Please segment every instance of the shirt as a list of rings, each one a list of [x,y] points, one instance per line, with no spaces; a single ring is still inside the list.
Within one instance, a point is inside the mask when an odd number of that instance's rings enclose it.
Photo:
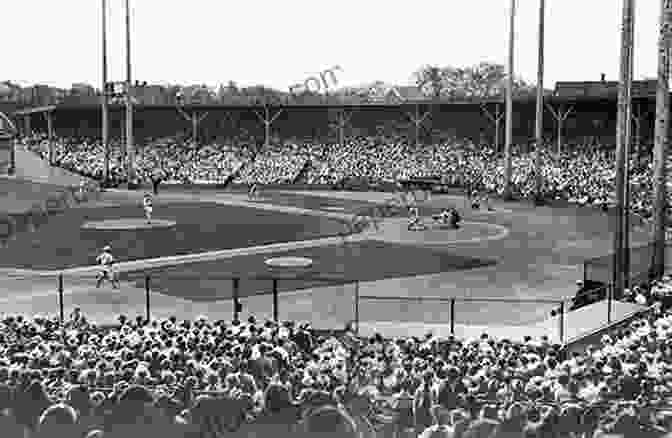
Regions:
[[[106,252],[104,252],[97,257],[97,262],[102,265],[107,266],[111,266],[114,262],[114,258],[110,253]]]

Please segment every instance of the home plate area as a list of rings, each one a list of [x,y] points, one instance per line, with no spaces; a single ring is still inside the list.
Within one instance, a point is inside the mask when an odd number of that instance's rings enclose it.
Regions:
[[[443,224],[436,221],[430,216],[421,218],[422,227],[410,228],[408,219],[402,218],[388,219],[378,224],[378,230],[372,233],[372,238],[389,242],[413,244],[418,243],[429,245],[436,245],[478,242],[492,240],[499,240],[505,238],[509,233],[507,228],[500,225],[482,222],[468,221],[462,221],[459,228],[455,229],[449,224]]]

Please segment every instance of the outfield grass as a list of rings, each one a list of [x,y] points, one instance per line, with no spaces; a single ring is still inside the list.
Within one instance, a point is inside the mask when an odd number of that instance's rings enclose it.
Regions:
[[[30,210],[31,206],[37,203],[45,201],[52,196],[63,192],[65,188],[55,185],[3,178],[0,178],[0,213],[13,214],[23,213]]]
[[[282,292],[343,283],[357,279],[363,282],[378,280],[472,269],[492,265],[496,261],[460,256],[452,252],[413,246],[372,241],[363,241],[346,246],[334,245],[270,254],[242,256],[231,259],[186,264],[153,270],[126,273],[122,274],[121,280],[137,282],[138,287],[143,287],[144,275],[150,273],[152,289],[170,295],[197,301],[210,301],[232,298],[232,278],[240,277],[240,297],[271,293],[272,289],[272,275],[266,268],[264,262],[268,257],[297,256],[312,258],[314,264],[302,280],[278,280],[278,290]]]
[[[251,208],[192,202],[156,205],[155,218],[174,220],[177,224],[176,228],[135,231],[115,231],[81,230],[82,223],[96,220],[144,217],[139,205],[122,205],[110,207],[71,209],[53,216],[33,233],[21,233],[0,252],[0,267],[14,267],[30,269],[59,269],[94,264],[96,256],[104,245],[110,244],[116,257],[121,261],[168,256],[310,239],[337,235],[344,230],[343,224],[336,220],[311,216],[303,216]]]

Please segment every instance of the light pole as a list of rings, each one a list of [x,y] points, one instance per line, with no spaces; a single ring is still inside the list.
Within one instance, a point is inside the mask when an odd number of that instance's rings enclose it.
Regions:
[[[133,164],[134,160],[133,141],[133,104],[132,100],[133,94],[131,70],[131,42],[130,19],[130,9],[129,0],[126,0],[126,63],[127,73],[125,94],[126,112],[126,148],[128,188],[131,189],[134,187],[134,169]]]
[[[666,188],[667,176],[666,162],[669,143],[670,98],[669,93],[670,49],[670,41],[672,37],[672,6],[668,0],[661,0],[660,30],[658,44],[658,73],[655,126],[655,142],[653,154],[654,160],[654,189],[655,193],[654,210],[654,221],[653,240],[655,244],[653,259],[652,273],[655,278],[659,278],[663,275],[665,267],[665,237],[667,213],[667,192]]]
[[[107,0],[102,0],[102,94],[101,98],[102,120],[102,142],[104,150],[104,174],[103,176],[105,188],[109,185],[110,156],[109,145],[109,120],[107,72],[107,35],[106,30],[107,8]]]
[[[624,218],[623,245],[624,287],[629,289],[630,285],[630,208],[630,161],[632,133],[632,88],[634,61],[634,39],[635,35],[634,31],[635,27],[634,0],[633,1],[633,12],[630,20],[629,39],[629,48],[628,67],[629,71],[628,88],[628,98],[625,117],[627,121],[625,125],[625,146],[624,192],[624,208],[625,214]]]
[[[625,283],[625,269],[624,240],[625,224],[624,217],[627,212],[624,207],[626,206],[626,179],[625,179],[629,129],[628,129],[631,102],[631,85],[632,81],[631,72],[632,42],[634,7],[634,0],[624,0],[623,7],[621,38],[620,69],[620,77],[619,81],[616,143],[616,177],[615,181],[616,197],[616,216],[617,221],[614,240],[613,286],[612,291],[618,294],[622,294]]]
[[[508,69],[506,89],[506,99],[505,156],[504,172],[505,174],[505,186],[503,196],[505,200],[510,200],[513,198],[512,189],[512,159],[511,155],[512,151],[512,119],[513,113],[512,109],[514,64],[515,20],[515,16],[516,0],[510,0],[509,38]]]
[[[535,200],[538,205],[542,203],[542,186],[543,182],[542,169],[542,156],[543,130],[543,111],[544,91],[543,87],[544,69],[544,36],[545,14],[545,0],[540,0],[538,35],[538,66],[537,85],[536,108],[535,133],[535,141],[536,145],[535,162],[536,175],[535,186]]]

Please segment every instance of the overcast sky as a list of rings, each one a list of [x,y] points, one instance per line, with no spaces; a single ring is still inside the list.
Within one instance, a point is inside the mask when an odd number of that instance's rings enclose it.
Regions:
[[[362,0],[313,1],[131,0],[133,79],[147,82],[215,85],[233,80],[244,86],[262,83],[282,90],[336,64],[343,69],[337,75],[340,87],[379,80],[403,85],[410,83],[412,72],[424,64],[462,66],[488,61],[506,64],[509,0],[450,0],[400,1]],[[3,18],[0,33],[4,42],[0,79],[63,86],[85,81],[99,88],[101,80],[101,0],[7,0],[1,6]],[[601,71],[611,80],[617,80],[622,0],[547,0],[545,88],[552,88],[556,81],[577,80],[599,80]],[[637,0],[634,79],[656,76],[656,46],[660,0]],[[540,0],[518,0],[516,23],[516,73],[529,82],[536,82],[538,6]],[[124,0],[108,0],[109,80],[125,79]]]

